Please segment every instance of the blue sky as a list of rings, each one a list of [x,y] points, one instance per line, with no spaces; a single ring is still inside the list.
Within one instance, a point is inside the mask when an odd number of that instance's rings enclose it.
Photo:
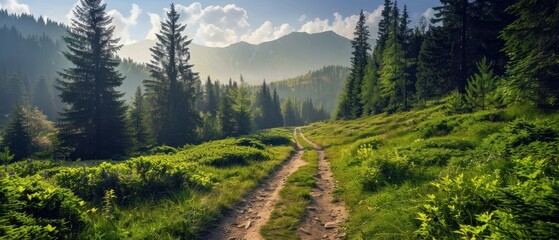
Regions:
[[[299,31],[312,33],[332,30],[340,35],[350,38],[360,9],[364,10],[372,33],[376,34],[376,30],[383,0],[226,0],[192,1],[179,0],[175,3],[184,23],[188,24],[187,33],[198,44],[221,47],[240,41],[244,41],[256,44],[262,42],[273,40],[295,31]],[[169,7],[170,1],[142,0],[125,1],[121,0],[106,0],[108,12],[113,16],[113,22],[117,29],[117,36],[121,38],[121,43],[128,44],[146,39],[153,39],[153,33],[158,31],[159,23],[165,16],[165,8]],[[4,8],[13,13],[28,13],[45,16],[56,21],[67,23],[70,11],[78,0],[0,0],[0,8]],[[438,0],[400,0],[398,3],[401,9],[406,4],[414,22],[417,22],[422,15],[433,16],[430,8],[438,5]]]

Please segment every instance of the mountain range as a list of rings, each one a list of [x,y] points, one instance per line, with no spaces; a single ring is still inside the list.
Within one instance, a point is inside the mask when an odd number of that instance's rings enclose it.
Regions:
[[[244,42],[239,42],[222,48],[202,46],[194,43],[190,45],[191,61],[194,66],[194,71],[199,72],[202,79],[209,77],[225,82],[231,78],[238,81],[240,74],[250,84],[259,84],[265,79],[270,82],[295,77],[329,65],[350,66],[351,44],[349,40],[331,31],[319,33],[311,34],[300,32],[294,32],[275,40],[258,44],[252,44]],[[152,40],[144,40],[133,44],[123,46],[119,53],[120,58],[129,58],[140,63],[148,63],[151,58],[149,49],[156,43]]]

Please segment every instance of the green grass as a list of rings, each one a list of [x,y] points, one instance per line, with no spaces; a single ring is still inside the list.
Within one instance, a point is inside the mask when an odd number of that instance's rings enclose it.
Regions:
[[[243,137],[215,141],[179,149],[177,153],[143,156],[143,159],[136,158],[121,162],[113,161],[103,163],[82,161],[81,163],[67,164],[41,164],[35,161],[16,163],[9,166],[9,171],[15,170],[16,174],[25,173],[25,177],[43,176],[45,172],[49,172],[48,178],[43,180],[60,187],[60,184],[72,186],[78,190],[80,194],[90,199],[80,210],[85,224],[79,231],[79,239],[194,239],[202,237],[205,232],[210,230],[223,211],[232,207],[246,193],[257,185],[280,164],[289,157],[294,148],[290,129],[274,129]],[[115,188],[117,199],[113,200],[109,213],[104,214],[108,208],[101,195],[108,187]],[[207,186],[177,182],[178,179],[203,179],[210,181]],[[79,184],[84,177],[83,172],[87,172],[88,184]],[[75,179],[79,180],[60,182],[56,179]],[[211,153],[203,152],[202,148],[212,149]],[[63,178],[57,177],[62,173],[69,173]],[[130,190],[139,194],[131,194]],[[142,174],[143,169],[149,170]],[[67,184],[73,182],[78,184]]]
[[[304,147],[305,151],[302,158],[307,164],[301,167],[287,179],[284,187],[280,192],[280,199],[276,204],[269,220],[261,229],[262,236],[266,239],[299,239],[297,232],[297,228],[304,215],[305,207],[310,203],[311,199],[310,193],[316,184],[314,177],[318,171],[318,152],[312,148],[312,146],[305,141],[297,133],[297,138]]]
[[[524,106],[512,106],[506,109],[454,115],[447,114],[444,105],[431,103],[431,107],[391,115],[385,114],[348,121],[331,121],[312,124],[303,128],[308,139],[324,147],[330,161],[334,177],[340,184],[334,195],[344,200],[350,212],[346,230],[351,239],[414,239],[418,237],[415,232],[419,227],[420,221],[416,219],[427,194],[431,194],[435,191],[430,183],[447,175],[454,176],[462,172],[469,176],[474,176],[491,171],[496,168],[504,168],[500,162],[479,163],[490,151],[482,150],[482,141],[492,134],[501,131],[509,122],[519,118],[534,120],[538,119],[559,127],[559,114],[545,114]],[[375,184],[373,188],[366,188],[371,184]],[[403,174],[398,178],[394,173]],[[381,170],[375,173],[376,166]]]

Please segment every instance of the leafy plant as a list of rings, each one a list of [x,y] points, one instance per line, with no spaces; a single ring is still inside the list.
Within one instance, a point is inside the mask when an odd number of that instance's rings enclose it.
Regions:
[[[87,221],[82,213],[85,202],[78,198],[70,191],[66,189],[54,186],[44,181],[38,176],[27,178],[12,177],[8,178],[0,178],[0,221],[0,238],[8,237],[8,239],[61,239],[74,237]]]
[[[467,109],[464,102],[464,95],[457,91],[452,91],[447,99],[446,106],[447,108],[450,113],[463,113],[467,111]]]
[[[4,147],[4,151],[0,154],[0,159],[4,165],[4,168],[7,173],[8,166],[7,168],[7,165],[14,159],[15,155],[14,154],[10,154],[9,149],[8,147]]]
[[[499,101],[499,95],[497,91],[497,83],[500,79],[494,75],[493,70],[493,63],[491,62],[488,63],[485,57],[480,62],[476,64],[478,69],[478,73],[474,74],[468,81],[465,97],[466,101],[472,108],[477,109],[485,110],[489,107],[496,105]]]

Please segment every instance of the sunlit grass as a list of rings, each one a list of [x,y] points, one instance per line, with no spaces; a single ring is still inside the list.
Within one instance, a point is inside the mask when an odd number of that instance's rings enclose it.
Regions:
[[[305,151],[301,158],[308,164],[301,167],[288,178],[283,189],[280,192],[280,199],[276,204],[269,220],[261,229],[261,234],[267,239],[299,239],[297,232],[297,227],[302,219],[305,211],[305,207],[311,202],[311,194],[312,189],[316,184],[314,177],[318,171],[318,155],[311,145],[302,139],[298,133],[297,139],[303,146]]]
[[[497,161],[482,168],[476,166],[462,167],[456,164],[426,165],[410,164],[411,168],[403,183],[397,184],[390,184],[376,191],[363,190],[362,176],[367,164],[357,158],[357,149],[365,144],[375,141],[380,141],[378,148],[373,150],[373,156],[404,154],[399,149],[406,148],[421,140],[430,138],[455,139],[472,142],[477,148],[484,138],[502,129],[509,122],[516,118],[539,119],[556,126],[559,122],[559,114],[546,114],[526,106],[512,106],[506,109],[454,115],[446,113],[443,103],[429,102],[427,108],[389,115],[385,114],[348,121],[330,121],[311,124],[303,128],[307,138],[325,147],[335,179],[339,181],[339,187],[334,194],[344,200],[349,211],[349,222],[345,225],[350,239],[414,239],[418,237],[413,233],[419,226],[419,222],[416,218],[418,209],[426,195],[434,191],[429,182],[443,176],[451,176],[466,172],[465,176],[472,176],[501,167]],[[442,135],[427,136],[430,126],[435,126],[440,122],[447,122],[451,128],[449,132],[434,133]],[[406,160],[407,156],[400,156]]]

